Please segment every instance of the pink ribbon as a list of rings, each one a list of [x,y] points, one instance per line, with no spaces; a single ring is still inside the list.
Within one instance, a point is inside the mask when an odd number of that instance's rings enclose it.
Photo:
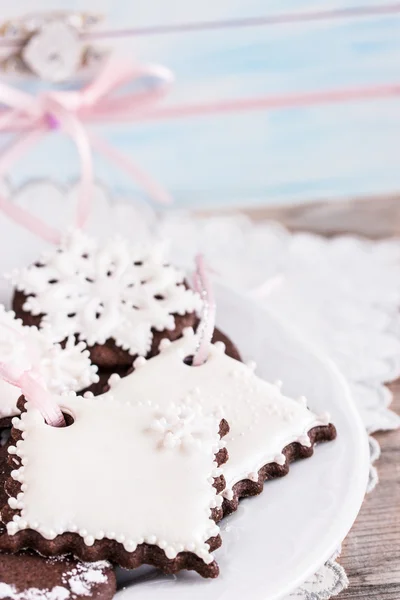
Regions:
[[[47,423],[52,426],[57,427],[65,426],[65,420],[61,410],[55,402],[51,395],[39,379],[37,379],[35,373],[32,371],[23,372],[19,377],[13,377],[6,363],[0,363],[0,376],[8,383],[20,389],[26,400],[38,409]]]
[[[173,79],[170,71],[161,66],[132,64],[123,61],[109,60],[103,69],[91,83],[81,90],[75,91],[51,91],[35,96],[0,82],[0,102],[9,108],[0,112],[0,131],[20,131],[19,137],[0,154],[0,177],[4,176],[8,169],[44,136],[54,129],[59,129],[71,138],[77,149],[81,164],[81,181],[76,222],[78,228],[83,227],[89,215],[93,185],[92,147],[122,168],[153,198],[162,203],[169,203],[171,199],[168,193],[144,171],[116,149],[109,146],[105,140],[85,129],[84,122],[91,120],[104,120],[127,111],[138,117],[150,109],[152,105],[166,94]],[[40,219],[11,203],[4,197],[0,196],[0,208],[11,218],[26,228],[52,243],[59,244],[61,234]],[[157,79],[158,85],[152,89],[139,92],[114,93],[120,88],[133,81],[149,77]]]
[[[0,131],[19,131],[17,139],[0,154],[0,179],[10,167],[44,136],[58,128],[71,137],[77,148],[81,161],[82,173],[76,225],[82,228],[89,214],[92,190],[93,170],[91,148],[95,149],[128,173],[150,196],[162,203],[171,203],[171,198],[165,190],[135,163],[100,137],[86,129],[85,124],[97,122],[121,122],[133,120],[139,121],[182,118],[263,110],[370,100],[400,96],[400,83],[351,88],[323,90],[244,98],[225,99],[169,106],[155,104],[167,94],[173,79],[171,72],[162,66],[133,64],[110,59],[91,83],[81,90],[44,93],[34,96],[0,82],[0,102],[8,107],[0,111]],[[61,234],[40,219],[11,203],[0,195],[0,208],[18,223],[50,242],[58,245]],[[146,77],[156,78],[160,84],[154,88],[136,93],[114,93],[127,84]]]
[[[24,357],[18,357],[18,363],[12,361],[8,362],[0,362],[0,377],[8,383],[20,389],[26,400],[38,409],[47,423],[52,426],[59,427],[65,425],[64,417],[61,410],[55,401],[52,395],[47,389],[43,379],[35,370],[36,353],[36,349],[30,345],[23,334],[4,324],[0,326],[12,332],[12,335],[17,336],[24,342],[24,349],[31,365],[27,370],[20,366],[20,362]]]
[[[193,358],[193,366],[201,366],[207,359],[211,342],[215,327],[216,315],[216,305],[212,286],[208,276],[203,255],[200,254],[196,256],[196,271],[194,275],[194,288],[200,295],[203,301],[203,307],[201,319],[198,329],[199,343]]]

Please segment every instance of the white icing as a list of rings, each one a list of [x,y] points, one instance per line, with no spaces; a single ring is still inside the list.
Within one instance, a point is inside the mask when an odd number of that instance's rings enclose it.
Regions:
[[[22,484],[18,497],[9,501],[22,512],[6,525],[10,535],[28,527],[37,530],[48,540],[65,531],[78,532],[88,546],[105,537],[117,540],[130,552],[144,541],[156,544],[171,558],[184,549],[195,553],[208,563],[212,560],[205,541],[218,533],[218,528],[210,517],[210,508],[221,505],[222,499],[211,485],[220,472],[214,460],[214,453],[226,444],[217,435],[218,424],[222,416],[228,421],[231,430],[225,439],[230,461],[222,468],[228,485],[222,496],[233,499],[232,489],[236,482],[249,478],[258,482],[258,469],[271,462],[286,464],[282,449],[294,441],[310,445],[308,433],[314,426],[326,423],[327,414],[319,418],[301,403],[282,395],[279,385],[267,383],[255,375],[252,369],[224,354],[219,345],[211,347],[207,361],[199,367],[188,366],[183,359],[192,355],[198,341],[191,330],[186,330],[182,339],[164,346],[162,353],[152,359],[140,361],[140,367],[125,378],[114,378],[110,391],[95,398],[82,398],[70,394],[58,399],[59,404],[76,419],[72,426],[60,429],[47,426],[38,412],[32,406],[12,423],[23,432],[23,438],[8,450],[21,458],[23,464],[10,475]]]
[[[20,511],[6,527],[10,536],[25,528],[34,529],[48,540],[66,531],[77,532],[88,546],[105,537],[119,541],[128,552],[133,552],[140,543],[146,542],[158,545],[170,560],[184,550],[193,552],[208,564],[213,560],[206,541],[220,530],[211,517],[211,509],[221,505],[222,500],[213,486],[213,478],[218,473],[215,455],[220,447],[219,429],[220,417],[210,413],[204,414],[200,403],[177,400],[162,407],[156,400],[163,401],[165,390],[153,382],[153,395],[139,398],[132,394],[110,392],[94,398],[84,398],[71,394],[60,397],[55,396],[63,410],[74,416],[74,424],[65,428],[54,428],[46,425],[38,410],[27,404],[27,412],[14,420],[15,426],[23,432],[23,438],[8,450],[22,459],[22,466],[10,474],[24,485],[17,498],[10,498],[9,504]]]
[[[62,577],[63,584],[71,591],[72,596],[90,596],[93,586],[107,582],[107,577],[103,569],[110,569],[110,564],[106,561],[99,561],[92,563],[85,562],[83,563],[77,563],[76,566],[67,571]]]
[[[201,445],[202,439],[204,433],[198,422],[198,416],[192,404],[182,404],[180,405],[173,404],[167,411],[158,411],[155,419],[150,425],[150,429],[157,435],[158,441],[159,448],[179,448],[188,449],[194,444]]]
[[[205,410],[219,410],[220,415],[227,420],[230,430],[224,440],[228,449],[229,459],[223,469],[228,489],[232,488],[237,482],[248,477],[249,473],[256,473],[263,466],[272,462],[284,465],[283,447],[298,440],[306,446],[310,445],[308,431],[317,425],[326,425],[329,421],[329,414],[317,416],[302,403],[282,395],[280,382],[271,385],[254,374],[253,365],[248,366],[231,358],[222,352],[219,344],[212,345],[208,359],[203,365],[196,367],[185,365],[183,358],[192,355],[196,346],[196,337],[191,330],[186,330],[183,338],[164,347],[161,354],[144,362],[132,375],[111,382],[111,393],[121,398],[149,399],[164,407],[170,402],[182,399],[199,401]]]
[[[13,273],[12,279],[18,290],[30,294],[23,308],[34,315],[44,314],[41,328],[51,327],[55,341],[60,341],[70,335],[76,334],[90,345],[97,343],[104,344],[108,338],[114,339],[116,344],[132,354],[146,355],[150,349],[152,341],[152,328],[159,330],[173,330],[175,326],[174,314],[184,315],[200,309],[201,303],[199,296],[182,285],[184,277],[182,272],[167,264],[163,247],[155,245],[150,248],[132,246],[126,239],[116,238],[100,243],[76,229],[66,236],[58,249],[42,257],[40,266],[34,265]]]
[[[35,327],[24,327],[21,322],[12,311],[6,311],[4,306],[0,305],[0,362],[5,362],[19,373],[34,367],[36,372],[42,377],[49,390],[55,393],[60,393],[65,390],[71,390],[78,391],[98,381],[97,368],[91,364],[88,352],[84,343],[75,344],[75,340],[69,338],[64,349],[58,344],[52,344],[51,336],[47,333],[40,331]],[[13,416],[19,413],[16,404],[21,392],[18,388],[0,379],[0,418]]]

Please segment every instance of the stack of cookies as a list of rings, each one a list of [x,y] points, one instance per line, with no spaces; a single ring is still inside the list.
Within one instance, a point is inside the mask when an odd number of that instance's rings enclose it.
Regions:
[[[243,363],[235,346],[222,332],[215,330],[204,363],[195,366],[192,361],[200,342],[202,298],[188,286],[183,274],[166,260],[163,247],[137,248],[120,237],[101,244],[78,231],[71,232],[57,249],[11,277],[15,287],[13,313],[0,310],[0,362],[6,372],[30,373],[62,414],[63,426],[55,427],[45,419],[31,391],[20,376],[20,391],[8,381],[0,381],[0,424],[3,428],[1,453],[0,516],[0,598],[65,600],[84,597],[111,598],[115,592],[114,566],[132,569],[148,563],[170,574],[189,568],[204,577],[217,577],[219,569],[213,553],[223,543],[217,522],[237,509],[240,498],[262,493],[264,481],[287,474],[291,460],[311,456],[315,443],[334,439],[336,433],[328,414],[316,415],[308,408],[305,397],[294,400],[283,395],[279,386],[258,378],[252,365]]]

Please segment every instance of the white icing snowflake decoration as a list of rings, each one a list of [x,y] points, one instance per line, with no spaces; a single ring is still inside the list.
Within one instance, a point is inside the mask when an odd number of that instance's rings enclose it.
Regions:
[[[64,348],[57,344],[53,344],[50,336],[34,327],[24,327],[21,322],[12,311],[6,311],[4,306],[0,305],[0,362],[6,362],[20,373],[33,367],[42,378],[46,385],[52,392],[59,393],[68,390],[79,391],[98,381],[97,367],[91,364],[88,350],[83,342],[76,344],[74,339],[68,339]],[[16,404],[21,393],[19,389],[0,379],[0,419],[18,414]]]
[[[157,411],[156,419],[150,424],[150,429],[158,435],[159,443],[160,447],[168,449],[181,449],[186,451],[191,449],[195,445],[200,447],[204,436],[204,427],[199,427],[199,419],[201,423],[205,419],[201,413],[201,407],[197,404],[182,403],[177,405],[173,404],[164,412]]]
[[[108,338],[114,339],[117,345],[135,355],[145,355],[150,351],[152,340],[152,330],[173,330],[175,326],[174,314],[183,315],[197,311],[202,307],[199,295],[184,287],[184,274],[166,263],[165,252],[161,245],[149,247],[135,247],[120,236],[101,243],[75,229],[66,236],[58,249],[43,256],[38,264],[13,273],[11,279],[18,289],[29,296],[24,305],[24,309],[34,315],[44,314],[40,328],[50,328],[55,341],[60,341],[71,335],[76,334],[89,345],[104,344]]]

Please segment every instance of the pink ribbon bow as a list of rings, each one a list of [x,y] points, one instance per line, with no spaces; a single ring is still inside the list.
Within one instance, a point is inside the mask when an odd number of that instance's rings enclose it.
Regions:
[[[0,156],[0,179],[9,168],[47,133],[57,128],[69,136],[75,144],[81,161],[81,182],[76,225],[82,228],[89,214],[93,180],[92,147],[122,168],[152,197],[162,203],[169,203],[171,199],[168,193],[146,173],[128,158],[97,135],[87,130],[83,123],[88,121],[106,119],[115,120],[128,113],[139,118],[148,112],[155,102],[166,94],[173,80],[172,73],[162,66],[133,64],[110,59],[94,80],[81,90],[48,92],[35,96],[0,82],[0,102],[9,108],[0,112],[0,131],[20,131],[19,136]],[[9,202],[6,198],[0,196],[0,208],[17,222],[52,243],[59,243],[61,234],[36,217]],[[150,89],[138,92],[114,93],[120,88],[133,81],[152,77],[158,81],[158,85]]]

